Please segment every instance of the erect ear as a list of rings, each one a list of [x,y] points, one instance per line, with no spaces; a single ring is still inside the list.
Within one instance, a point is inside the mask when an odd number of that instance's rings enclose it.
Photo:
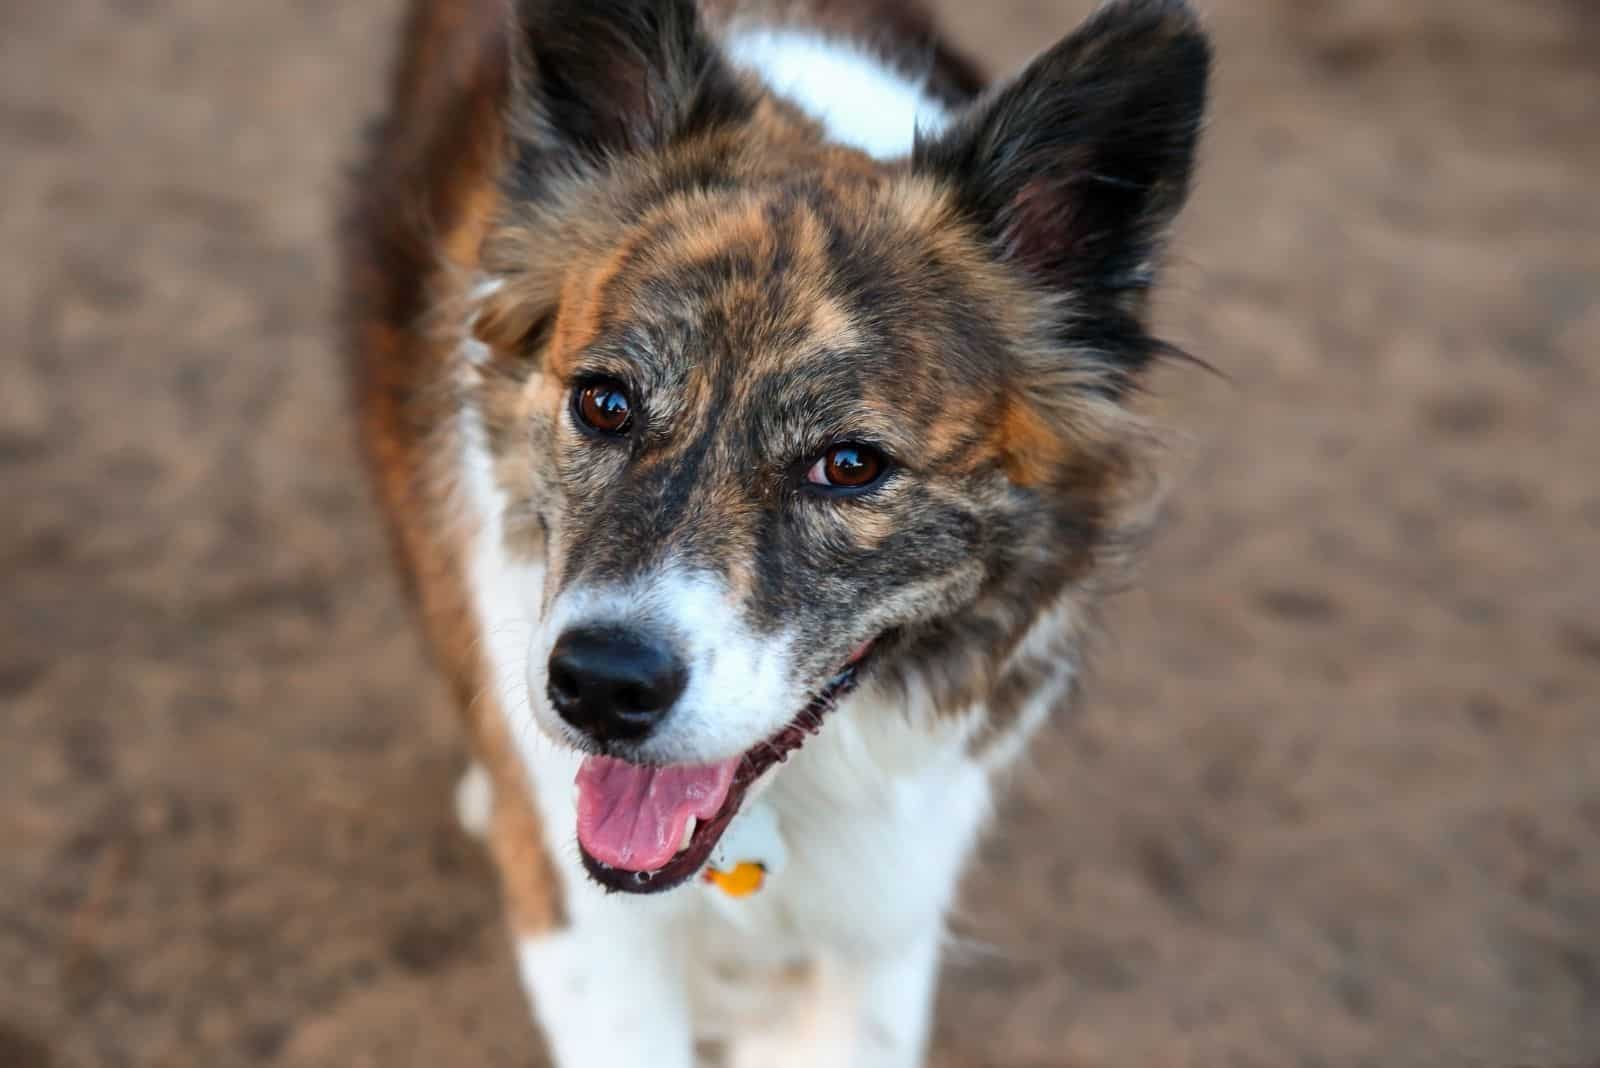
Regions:
[[[601,159],[618,154],[658,148],[676,137],[747,114],[751,103],[700,24],[696,0],[519,0],[520,40],[515,112],[522,152]]]
[[[976,221],[1000,258],[1015,262],[1042,284],[1084,298],[1109,297],[1120,311],[1135,311],[1139,294],[1149,286],[1165,232],[1185,200],[1206,96],[1211,48],[1194,14],[1183,0],[1109,0],[1078,30],[1035,60],[1017,79],[973,105],[939,138],[917,144],[913,165],[950,183],[962,208]]]

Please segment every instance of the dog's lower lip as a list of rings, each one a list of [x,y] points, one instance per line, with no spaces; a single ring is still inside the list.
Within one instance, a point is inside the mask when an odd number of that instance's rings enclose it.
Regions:
[[[877,642],[877,638],[860,644],[851,654],[835,676],[791,722],[770,739],[745,753],[723,806],[712,818],[701,820],[692,833],[688,844],[661,868],[648,872],[632,872],[612,867],[594,858],[579,844],[580,858],[589,876],[607,890],[639,894],[658,893],[678,887],[702,869],[742,804],[746,792],[772,767],[785,761],[804,744],[806,738],[819,732],[824,716],[856,686],[861,669]]]

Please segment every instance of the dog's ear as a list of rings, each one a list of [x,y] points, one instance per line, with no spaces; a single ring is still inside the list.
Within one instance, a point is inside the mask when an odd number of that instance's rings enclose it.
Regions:
[[[1018,264],[1038,282],[1082,301],[1109,297],[1107,307],[1133,314],[1150,283],[1168,226],[1186,198],[1206,96],[1211,48],[1194,14],[1182,0],[1109,0],[1081,28],[1036,59],[1018,78],[971,106],[940,137],[917,144],[912,165],[942,178],[953,188],[960,207],[979,225],[998,257]]]
[[[747,114],[751,103],[700,24],[696,0],[518,0],[517,86],[513,103],[515,125],[523,154],[596,160],[660,147],[676,137]]]

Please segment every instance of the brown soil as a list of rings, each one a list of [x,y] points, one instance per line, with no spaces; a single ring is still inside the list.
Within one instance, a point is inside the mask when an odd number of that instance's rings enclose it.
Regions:
[[[1137,587],[1116,602],[1084,711],[1040,740],[971,879],[939,1005],[938,1068],[1590,1064],[1600,1057],[1600,399],[1600,10],[1585,0],[1210,0],[1223,63],[1207,163],[1163,306],[1167,332],[1219,366],[1230,382],[1187,371],[1163,382],[1164,402],[1197,443],[1177,452],[1172,514]],[[537,1062],[483,857],[452,825],[449,798],[462,753],[401,602],[351,457],[332,351],[329,210],[360,121],[372,110],[400,1],[245,3],[218,0],[9,0],[0,7],[0,345],[7,355],[0,393],[0,1066],[527,1065]],[[1000,67],[1015,63],[1081,15],[1089,0],[950,0],[951,20]]]

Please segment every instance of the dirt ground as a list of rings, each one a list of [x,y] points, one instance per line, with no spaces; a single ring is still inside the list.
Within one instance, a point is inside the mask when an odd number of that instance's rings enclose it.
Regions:
[[[966,893],[938,1007],[936,1068],[1180,1068],[1184,1066],[1586,1066],[1600,1061],[1600,255],[1600,7],[1576,0],[1208,0],[1222,56],[1213,130],[1161,313],[1167,331],[1228,375],[1170,374],[1160,394],[1193,443],[1175,451],[1172,513],[1136,588],[1116,601],[1082,714],[1049,730],[1016,780]],[[483,857],[453,826],[448,798],[463,756],[398,594],[349,449],[331,342],[330,207],[359,124],[374,106],[400,1],[5,0],[0,18],[0,803],[0,1066],[526,1066],[538,1063]],[[998,69],[1008,69],[1075,21],[1088,0],[949,0],[950,23]]]

